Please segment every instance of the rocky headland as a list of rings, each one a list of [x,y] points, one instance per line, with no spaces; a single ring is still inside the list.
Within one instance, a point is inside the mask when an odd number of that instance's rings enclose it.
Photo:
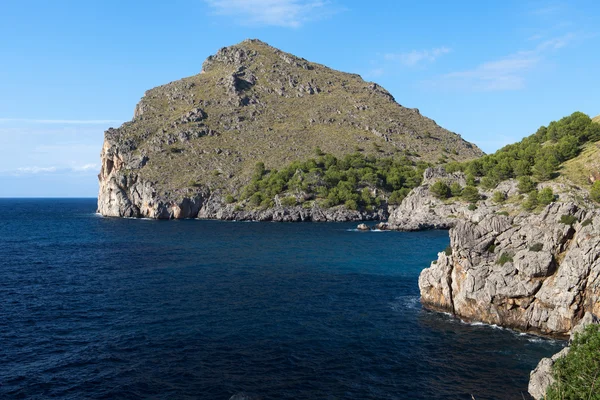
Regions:
[[[292,193],[303,202],[297,206],[278,203],[277,197],[270,194],[261,207],[251,204],[240,194],[253,177],[255,165],[260,162],[268,171],[275,171],[296,162],[309,159],[316,152],[341,158],[356,151],[373,160],[384,158],[411,162],[458,161],[475,158],[483,154],[477,147],[439,126],[417,110],[403,107],[386,90],[374,83],[366,82],[358,75],[340,72],[281,51],[257,40],[247,40],[236,45],[223,48],[205,61],[200,74],[148,90],[135,109],[134,118],[120,127],[107,130],[101,154],[102,167],[99,176],[98,212],[105,216],[167,219],[200,218],[289,221],[340,221],[382,219],[386,217],[387,207],[346,207],[342,204],[305,204],[306,193]]]

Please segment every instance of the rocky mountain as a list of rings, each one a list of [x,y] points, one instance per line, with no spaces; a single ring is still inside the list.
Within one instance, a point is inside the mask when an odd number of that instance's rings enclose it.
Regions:
[[[201,73],[147,91],[135,108],[133,120],[116,129],[107,129],[101,155],[102,166],[99,177],[98,211],[105,216],[167,218],[237,218],[235,206],[227,207],[223,199],[228,194],[236,195],[250,180],[257,162],[262,162],[268,170],[281,168],[297,160],[305,160],[318,150],[337,157],[358,151],[374,157],[406,158],[424,161],[469,159],[483,155],[478,148],[420,114],[418,110],[403,107],[384,89],[377,84],[363,81],[359,75],[340,72],[281,51],[257,40],[247,40],[234,46],[223,48],[204,62]],[[307,218],[317,215],[329,215],[325,210],[314,210]],[[258,218],[254,210],[245,213],[247,219]],[[277,212],[272,212],[262,219],[276,219]],[[360,213],[354,215],[354,219],[366,218]]]
[[[600,115],[599,115],[593,118],[593,120],[594,122],[599,123],[600,123]]]

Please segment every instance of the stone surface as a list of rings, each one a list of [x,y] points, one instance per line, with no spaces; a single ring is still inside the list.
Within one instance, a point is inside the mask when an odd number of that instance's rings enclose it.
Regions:
[[[574,203],[551,203],[539,215],[524,213],[514,216],[506,216],[489,213],[477,221],[459,219],[450,232],[452,255],[439,254],[437,262],[422,271],[419,281],[422,303],[433,308],[446,310],[466,319],[476,320],[529,332],[560,336],[568,336],[574,326],[587,311],[598,315],[600,308],[600,217],[596,211],[580,209]],[[573,215],[580,221],[589,221],[585,224],[578,222],[571,226],[560,223],[562,215]]]

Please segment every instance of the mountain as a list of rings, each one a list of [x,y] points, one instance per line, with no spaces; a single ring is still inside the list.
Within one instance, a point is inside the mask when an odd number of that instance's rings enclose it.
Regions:
[[[267,171],[283,168],[296,161],[308,160],[316,151],[338,157],[360,152],[366,157],[399,159],[429,162],[473,159],[483,154],[480,149],[441,127],[415,109],[406,108],[396,103],[391,94],[377,84],[363,81],[359,75],[340,72],[281,51],[257,40],[247,40],[234,46],[223,48],[204,62],[201,73],[147,91],[135,109],[133,120],[116,129],[107,129],[101,155],[102,167],[99,176],[100,185],[98,209],[104,216],[174,218],[195,217],[199,214],[215,219],[226,195],[237,196],[254,176],[256,163],[263,163]],[[212,212],[200,212],[210,201]]]
[[[594,122],[599,123],[600,123],[600,115],[599,115],[593,118],[593,120]]]

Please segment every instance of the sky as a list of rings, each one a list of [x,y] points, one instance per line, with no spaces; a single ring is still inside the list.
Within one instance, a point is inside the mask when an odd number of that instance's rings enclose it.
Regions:
[[[377,82],[391,92],[401,105],[414,108],[489,153],[535,132],[539,127],[578,110],[592,116],[600,114],[598,74],[600,63],[600,1],[565,1],[511,0],[497,1],[442,1],[264,0],[68,1],[3,0],[0,10],[0,197],[96,197],[98,189],[99,156],[105,130],[131,120],[136,103],[150,88],[199,73],[204,60],[219,49],[255,37],[285,51],[339,70],[360,74],[365,80]]]

